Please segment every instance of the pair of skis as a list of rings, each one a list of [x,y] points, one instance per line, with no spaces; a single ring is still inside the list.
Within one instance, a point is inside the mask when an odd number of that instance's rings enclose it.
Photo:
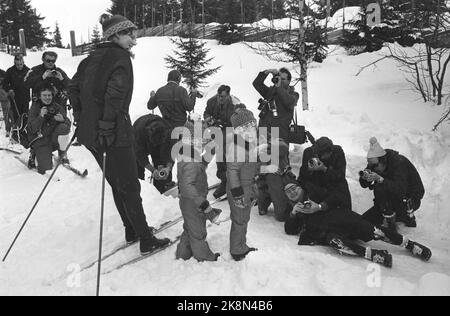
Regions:
[[[181,235],[179,235],[169,243],[163,247],[157,249],[145,255],[140,255],[133,258],[119,265],[112,269],[106,271],[102,273],[103,275],[108,274],[121,269],[129,265],[135,264],[161,252],[166,249],[177,243],[181,239]],[[183,217],[179,216],[173,220],[161,225],[161,227],[154,232],[154,236],[170,228],[183,221]],[[115,249],[110,252],[102,257],[102,262],[113,256],[118,253],[127,249],[135,244],[126,244]],[[80,272],[83,272],[93,267],[98,263],[95,261],[89,264],[88,264],[81,268]],[[227,200],[227,196],[225,196],[211,202],[211,206],[216,204]],[[219,225],[226,222],[230,220],[230,217],[216,223],[215,225]]]

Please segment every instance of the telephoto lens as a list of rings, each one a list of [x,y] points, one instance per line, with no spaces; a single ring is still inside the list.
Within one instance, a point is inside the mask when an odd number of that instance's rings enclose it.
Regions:
[[[167,172],[164,170],[160,170],[159,173],[160,178],[165,178],[167,176]]]

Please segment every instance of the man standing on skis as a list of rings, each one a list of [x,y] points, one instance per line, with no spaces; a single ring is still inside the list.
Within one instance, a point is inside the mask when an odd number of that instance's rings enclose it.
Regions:
[[[105,14],[101,19],[104,37],[108,41],[99,45],[79,66],[70,88],[71,102],[74,109],[74,116],[78,126],[77,133],[78,141],[86,147],[92,154],[102,169],[103,167],[103,157],[106,153],[106,168],[104,172],[107,180],[111,186],[115,203],[125,227],[125,235],[127,243],[133,243],[140,240],[140,252],[145,255],[168,244],[171,240],[165,239],[161,240],[156,238],[147,223],[140,194],[141,188],[138,176],[135,152],[133,146],[133,131],[129,111],[133,90],[133,69],[131,59],[132,55],[131,50],[136,44],[136,33],[137,27],[130,21],[121,15],[109,16]]]

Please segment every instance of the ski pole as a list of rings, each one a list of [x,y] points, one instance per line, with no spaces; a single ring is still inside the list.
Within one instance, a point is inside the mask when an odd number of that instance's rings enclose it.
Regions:
[[[5,262],[7,258],[19,237],[28,221],[35,210],[37,206],[45,192],[49,184],[52,180],[57,170],[61,164],[61,161],[58,161],[58,162],[47,182],[44,187],[35,203],[32,208],[21,227],[19,231],[15,237],[12,243],[4,257],[2,261],[3,262]],[[75,138],[76,133],[75,133],[65,151],[67,154],[67,152],[71,146]]]
[[[100,228],[99,247],[98,267],[97,280],[97,286],[96,297],[100,296],[101,267],[102,259],[102,252],[103,234],[104,212],[105,189],[106,169],[106,148],[103,154],[103,160],[102,164],[103,168],[102,167],[103,172],[102,177],[102,185],[101,206]]]

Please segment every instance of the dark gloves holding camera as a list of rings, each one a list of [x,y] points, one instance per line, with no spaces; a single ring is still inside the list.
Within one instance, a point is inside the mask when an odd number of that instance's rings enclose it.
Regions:
[[[103,121],[99,121],[98,140],[100,147],[106,150],[107,149],[111,147],[114,143],[116,139],[116,124],[115,122]]]

